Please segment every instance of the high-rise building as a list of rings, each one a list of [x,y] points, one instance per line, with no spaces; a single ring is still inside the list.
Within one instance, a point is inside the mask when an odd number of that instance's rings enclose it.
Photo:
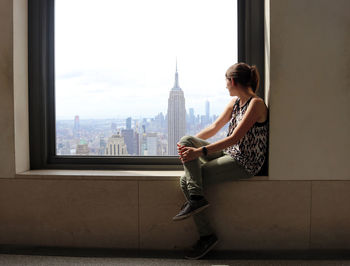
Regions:
[[[131,155],[138,155],[137,153],[137,149],[138,135],[136,135],[133,129],[123,129],[121,132],[123,138],[126,145],[128,154]]]
[[[135,132],[134,131],[135,137],[135,147],[134,152],[135,150],[135,155],[139,156],[140,154],[141,149],[140,144],[140,137],[141,139],[140,133],[141,135],[138,121],[136,121],[135,124],[134,128]]]
[[[155,131],[160,132],[166,133],[167,129],[165,127],[165,119],[163,114],[162,112],[160,113],[156,116],[154,120],[155,126]]]
[[[138,132],[134,132],[134,138],[135,142],[134,143],[134,147],[135,155],[139,156],[140,154],[140,136]]]
[[[159,154],[157,154],[158,144],[158,138],[157,133],[147,133],[147,155],[151,156],[155,156]]]
[[[140,133],[139,138],[140,154],[142,156],[146,156],[148,155],[147,142],[147,133],[146,135],[145,130],[143,130],[144,131]],[[144,125],[143,128],[144,129]]]
[[[74,119],[73,137],[76,139],[79,139],[80,137],[80,122],[79,117],[77,114]]]
[[[192,125],[195,121],[194,108],[189,108],[189,120],[191,121],[189,121]]]
[[[70,155],[71,153],[70,145],[69,141],[65,141],[64,147],[63,148],[61,152],[61,155]]]
[[[159,137],[158,138],[157,155],[162,156],[167,155],[168,153],[168,144],[167,140],[164,135]]]
[[[196,118],[194,114],[194,108],[189,108],[189,112],[187,118],[187,129],[186,134],[190,134],[192,135],[196,133],[195,131],[197,131],[196,129],[196,125],[195,120]]]
[[[171,90],[168,100],[168,109],[167,114],[168,124],[167,122],[168,130],[168,155],[178,155],[177,148],[177,144],[181,137],[185,135],[186,131],[186,117],[185,100],[184,93],[179,85],[178,73],[177,68],[177,62],[176,65],[175,81],[174,86]]]
[[[131,117],[128,117],[126,120],[126,129],[129,130],[131,129]]]
[[[202,128],[204,128],[207,124],[207,117],[205,115],[201,115],[200,118],[200,123]]]
[[[81,140],[79,144],[77,144],[76,150],[76,154],[79,155],[89,155],[89,148],[87,143],[83,140]]]
[[[108,140],[108,142],[106,148],[106,155],[113,156],[124,155],[128,155],[126,145],[124,141],[124,138],[119,134],[115,134],[117,135],[112,135]]]
[[[106,145],[107,145],[105,140],[103,136],[100,136],[99,150],[98,154],[100,155],[104,155],[106,150]]]
[[[210,120],[210,104],[208,100],[207,100],[205,104],[205,110],[206,122],[208,125],[211,121]]]

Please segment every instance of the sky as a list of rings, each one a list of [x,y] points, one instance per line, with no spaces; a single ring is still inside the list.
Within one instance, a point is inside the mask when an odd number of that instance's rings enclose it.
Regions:
[[[184,92],[186,109],[194,108],[196,114],[205,114],[205,100],[210,101],[210,114],[220,114],[231,99],[226,88],[225,75],[227,68],[237,62],[237,0],[82,0],[56,0],[55,5],[55,27],[56,119],[73,119],[76,114],[82,119],[141,117],[153,117],[161,112],[166,115],[169,93],[174,84],[176,61],[178,68],[180,86]]]

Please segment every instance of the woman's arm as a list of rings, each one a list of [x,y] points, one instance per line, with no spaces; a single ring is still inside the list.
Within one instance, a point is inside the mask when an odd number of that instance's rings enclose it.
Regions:
[[[237,99],[237,97],[234,97],[229,103],[226,107],[222,114],[209,126],[201,131],[197,134],[195,136],[202,139],[207,139],[213,136],[230,120],[232,112],[233,106]]]
[[[239,141],[258,120],[264,112],[266,107],[262,99],[258,98],[252,99],[242,120],[237,126],[231,135],[225,138],[214,143],[210,144],[206,146],[208,154],[218,151],[222,150],[235,144]],[[186,147],[181,146],[181,152],[182,156],[181,157],[182,162],[190,161],[202,155],[202,147],[198,148]]]

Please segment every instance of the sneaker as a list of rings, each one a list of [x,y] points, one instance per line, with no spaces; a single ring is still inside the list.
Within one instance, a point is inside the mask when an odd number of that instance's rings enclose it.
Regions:
[[[189,217],[192,215],[200,212],[206,208],[210,206],[209,205],[208,201],[204,198],[203,198],[199,200],[191,200],[185,203],[182,207],[179,213],[175,216],[173,218],[174,221],[181,220]]]
[[[202,238],[200,238],[194,246],[189,250],[185,256],[186,259],[189,259],[194,260],[199,259],[206,255],[209,251],[213,249],[214,247],[218,242],[216,235],[215,236],[214,234],[209,237],[204,239]]]

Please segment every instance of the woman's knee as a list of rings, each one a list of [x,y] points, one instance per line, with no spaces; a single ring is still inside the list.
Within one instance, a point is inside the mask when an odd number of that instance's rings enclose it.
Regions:
[[[183,136],[179,141],[179,144],[186,146],[191,146],[193,145],[193,141],[194,137],[189,135],[187,135]]]

